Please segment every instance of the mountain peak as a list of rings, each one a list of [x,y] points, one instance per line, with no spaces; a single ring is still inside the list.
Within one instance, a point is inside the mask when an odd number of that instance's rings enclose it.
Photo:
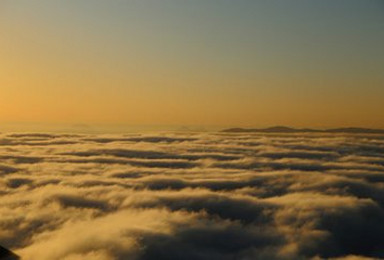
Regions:
[[[3,260],[18,260],[21,258],[15,254],[11,251],[1,246],[0,247],[0,259]]]

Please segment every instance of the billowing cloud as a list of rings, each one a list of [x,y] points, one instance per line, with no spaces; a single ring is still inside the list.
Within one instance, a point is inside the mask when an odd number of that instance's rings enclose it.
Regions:
[[[0,134],[0,244],[13,250],[24,259],[63,259],[67,260],[82,259],[144,259],[242,259],[376,259],[384,257],[384,137],[379,135],[309,134],[233,134],[215,133],[197,134],[105,135],[25,133],[25,134]]]

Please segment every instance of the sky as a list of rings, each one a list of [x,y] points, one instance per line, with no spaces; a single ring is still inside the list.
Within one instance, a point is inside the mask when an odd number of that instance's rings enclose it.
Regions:
[[[87,125],[98,124],[123,125],[163,125],[264,127],[274,125],[321,128],[326,127],[354,126],[384,128],[384,3],[379,0],[291,0],[258,1],[250,0],[161,0],[114,1],[96,0],[69,1],[27,0],[0,0],[0,125],[12,123]]]

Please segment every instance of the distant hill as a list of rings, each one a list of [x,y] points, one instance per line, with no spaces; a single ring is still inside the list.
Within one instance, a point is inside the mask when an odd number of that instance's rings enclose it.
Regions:
[[[345,128],[338,128],[322,130],[315,129],[301,128],[292,128],[284,126],[275,126],[273,127],[256,129],[236,128],[231,128],[223,130],[222,131],[222,132],[233,133],[253,133],[251,132],[260,133],[312,133],[310,132],[317,133],[350,133],[373,134],[384,134],[384,129],[380,129],[358,128],[353,127]]]
[[[378,134],[382,134],[384,133],[384,129],[377,129],[361,128],[357,128],[351,127],[349,128],[338,128],[326,130],[326,132],[335,133],[367,133]]]
[[[0,247],[0,260],[18,260],[21,258],[9,250],[1,246]]]

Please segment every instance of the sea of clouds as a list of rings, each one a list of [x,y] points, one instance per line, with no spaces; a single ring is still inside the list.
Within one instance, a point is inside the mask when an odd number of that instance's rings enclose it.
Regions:
[[[0,244],[12,249],[24,259],[54,260],[97,259],[131,259],[135,260],[190,259],[224,260],[231,259],[377,259],[384,256],[384,136],[376,135],[310,134],[236,134],[214,133],[172,133],[112,135],[71,134],[1,133],[0,141]]]

